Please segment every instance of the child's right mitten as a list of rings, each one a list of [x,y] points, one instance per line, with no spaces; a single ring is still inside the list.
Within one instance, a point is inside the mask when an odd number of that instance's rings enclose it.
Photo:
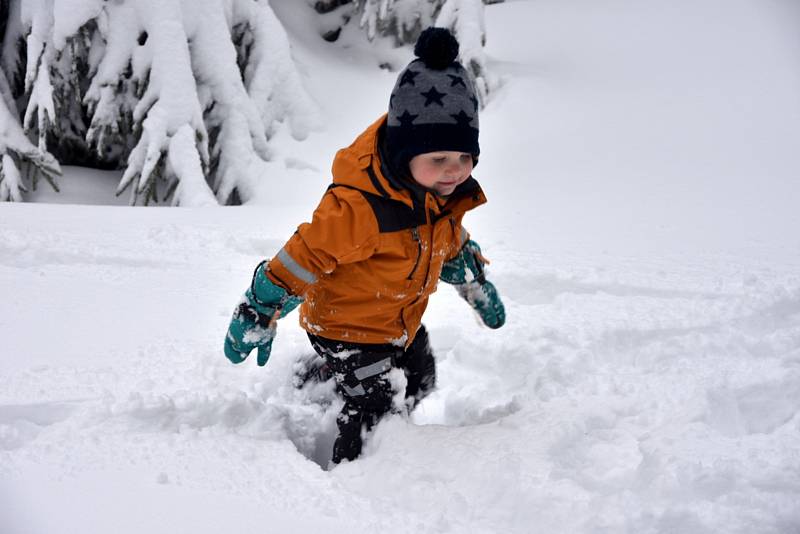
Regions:
[[[266,262],[262,262],[256,269],[250,286],[235,309],[225,338],[224,353],[231,362],[237,364],[243,362],[253,349],[258,349],[257,363],[260,367],[266,364],[270,356],[272,343],[276,332],[276,322],[278,318],[287,314],[302,302],[302,298],[290,295],[282,288],[272,283],[265,273]]]
[[[505,322],[505,311],[504,306],[497,290],[493,284],[486,280],[483,265],[489,262],[482,256],[480,247],[475,241],[469,240],[455,257],[444,264],[440,277],[442,281],[454,285],[459,294],[476,310],[485,325],[494,329],[500,328]]]

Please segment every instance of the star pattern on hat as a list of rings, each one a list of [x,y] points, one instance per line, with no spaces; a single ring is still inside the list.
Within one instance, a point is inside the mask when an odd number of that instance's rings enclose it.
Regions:
[[[456,87],[460,85],[466,88],[466,85],[462,77],[457,75],[449,74],[448,73],[448,77],[451,79],[451,83],[450,87]]]
[[[435,103],[442,107],[444,107],[442,100],[446,95],[446,93],[439,93],[435,86],[432,86],[430,90],[426,92],[422,92],[421,95],[425,97],[426,99],[424,106],[426,107],[433,103]]]
[[[403,74],[401,78],[399,86],[402,87],[407,84],[415,85],[415,78],[421,73],[407,69]]]
[[[402,127],[407,127],[412,126],[413,122],[418,116],[417,114],[412,114],[406,109],[403,114],[398,116],[397,119],[400,122]]]
[[[459,127],[468,127],[473,119],[474,118],[468,115],[462,110],[457,114],[450,114],[456,121]]]

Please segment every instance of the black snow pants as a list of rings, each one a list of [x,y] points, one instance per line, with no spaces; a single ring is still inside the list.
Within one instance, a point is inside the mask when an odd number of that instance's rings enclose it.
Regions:
[[[309,337],[316,352],[325,359],[335,379],[337,392],[344,400],[344,405],[337,418],[339,434],[335,442],[332,460],[335,464],[345,460],[353,460],[362,452],[362,432],[369,431],[382,417],[393,409],[393,398],[396,394],[389,379],[391,369],[402,369],[407,381],[405,396],[406,404],[409,411],[434,388],[436,379],[435,362],[425,327],[421,326],[412,344],[406,349],[389,344],[361,344],[325,339],[309,333]]]

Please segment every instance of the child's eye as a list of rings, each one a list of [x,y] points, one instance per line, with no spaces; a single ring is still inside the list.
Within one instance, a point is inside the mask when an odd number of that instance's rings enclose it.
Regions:
[[[435,164],[443,164],[446,162],[446,158],[444,157],[437,157],[432,159]]]

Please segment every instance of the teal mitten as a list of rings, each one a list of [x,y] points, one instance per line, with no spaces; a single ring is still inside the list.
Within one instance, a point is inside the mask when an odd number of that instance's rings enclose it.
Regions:
[[[254,348],[258,349],[257,362],[258,366],[264,366],[269,359],[273,340],[275,336],[277,319],[289,313],[301,303],[303,299],[289,294],[282,288],[272,283],[265,273],[266,260],[255,269],[250,288],[248,288],[234,312],[225,338],[224,349],[225,356],[234,364],[242,363]]]
[[[469,240],[455,257],[444,264],[440,277],[441,280],[455,286],[458,292],[477,312],[486,326],[495,329],[500,328],[505,322],[505,309],[495,286],[490,282],[486,280],[483,265],[489,262],[482,256],[480,247],[475,241]]]

